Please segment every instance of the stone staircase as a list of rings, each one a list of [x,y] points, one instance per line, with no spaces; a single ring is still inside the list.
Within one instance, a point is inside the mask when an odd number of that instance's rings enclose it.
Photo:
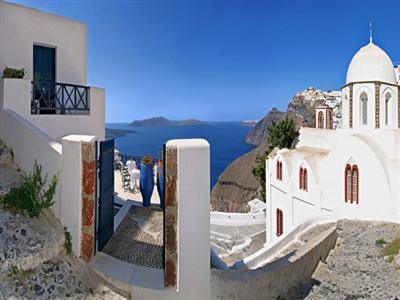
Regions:
[[[67,255],[64,246],[64,231],[60,223],[49,210],[44,211],[38,218],[28,218],[19,214],[15,214],[0,208],[0,299],[92,299],[125,299],[105,286],[100,278],[91,271],[85,263],[73,255]],[[23,173],[13,161],[12,151],[0,141],[0,194],[4,195],[12,188],[18,186],[22,179]]]

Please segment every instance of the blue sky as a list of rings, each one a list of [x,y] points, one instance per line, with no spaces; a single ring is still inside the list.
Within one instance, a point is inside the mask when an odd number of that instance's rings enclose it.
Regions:
[[[78,20],[88,25],[88,84],[106,88],[106,122],[121,122],[161,115],[172,119],[195,118],[206,120],[228,120],[261,119],[272,106],[284,109],[296,91],[312,86],[323,89],[338,89],[344,85],[347,67],[354,53],[369,40],[369,20],[373,22],[373,41],[383,48],[394,61],[400,61],[400,1],[205,1],[127,1],[83,1],[28,0],[15,2]]]

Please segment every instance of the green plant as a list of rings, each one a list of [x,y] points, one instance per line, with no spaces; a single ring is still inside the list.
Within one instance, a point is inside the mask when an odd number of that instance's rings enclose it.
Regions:
[[[72,253],[72,237],[66,226],[64,226],[64,232],[65,238],[64,247],[66,251],[66,254],[69,255]]]
[[[388,243],[387,243],[381,251],[381,255],[384,256],[395,256],[399,254],[400,248],[400,237],[392,241]]]
[[[39,216],[42,210],[51,207],[53,204],[53,199],[58,181],[58,175],[54,175],[49,184],[47,186],[47,175],[43,177],[42,174],[42,166],[38,164],[36,160],[35,161],[33,172],[28,175],[24,175],[21,185],[17,188],[12,188],[9,193],[4,196],[1,200],[3,207],[12,211],[20,213],[26,216],[33,217]]]
[[[152,156],[148,155],[145,155],[142,159],[142,163],[145,164],[150,164],[154,161],[153,160]]]
[[[20,279],[28,277],[28,276],[36,270],[34,267],[34,269],[30,269],[24,270],[18,268],[17,266],[13,265],[12,265],[9,272],[8,272],[7,276],[16,279]]]
[[[383,238],[382,238],[381,238],[375,241],[376,246],[377,245],[382,246],[387,243],[386,242]]]
[[[265,178],[266,174],[265,165],[265,161],[270,152],[276,147],[281,148],[290,148],[293,142],[298,135],[298,131],[296,129],[296,123],[291,117],[287,116],[286,117],[277,122],[272,124],[268,129],[268,138],[269,146],[266,152],[261,155],[257,155],[254,166],[253,165],[252,173],[259,182],[260,186],[259,198],[264,201],[266,200],[265,193]]]
[[[25,77],[26,72],[24,68],[20,69],[16,69],[7,67],[3,70],[3,78],[16,78],[21,79]]]

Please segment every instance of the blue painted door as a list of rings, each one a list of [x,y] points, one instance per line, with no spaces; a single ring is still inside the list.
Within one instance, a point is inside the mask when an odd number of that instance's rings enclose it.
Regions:
[[[33,50],[33,99],[39,101],[40,110],[39,113],[44,114],[54,114],[56,111],[55,99],[56,97],[55,92],[55,88],[54,84],[56,80],[56,59],[55,48],[46,47],[42,46],[34,45]]]
[[[98,250],[101,251],[112,236],[114,231],[114,139],[105,140],[100,142],[99,165],[99,188],[98,211],[98,216],[97,220],[98,228],[98,234],[97,238],[98,246]]]

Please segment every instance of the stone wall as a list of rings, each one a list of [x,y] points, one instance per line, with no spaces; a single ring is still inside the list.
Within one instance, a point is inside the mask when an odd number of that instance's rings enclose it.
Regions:
[[[296,252],[289,254],[278,260],[257,269],[251,270],[247,269],[233,270],[222,270],[212,269],[211,274],[211,299],[275,299],[278,297],[284,297],[290,289],[308,281],[311,277],[319,263],[321,259],[325,259],[328,255],[331,249],[335,247],[337,236],[336,227],[333,227],[317,236],[312,239]]]

